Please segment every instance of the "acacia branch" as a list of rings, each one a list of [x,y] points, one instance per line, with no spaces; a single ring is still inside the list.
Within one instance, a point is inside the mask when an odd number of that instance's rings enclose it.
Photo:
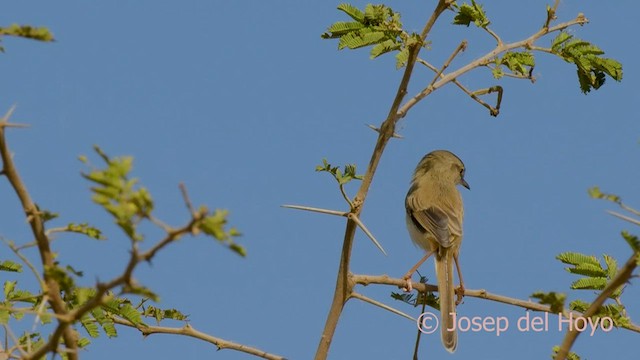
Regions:
[[[530,300],[524,300],[497,294],[490,293],[484,289],[465,289],[464,296],[479,298],[523,308],[527,310],[545,312],[557,315],[557,312],[551,310],[551,306],[533,302]],[[352,274],[351,278],[354,283],[365,286],[372,284],[387,285],[394,286],[400,288],[406,286],[406,280],[398,278],[393,278],[386,275],[370,275]],[[438,292],[437,285],[426,284],[412,281],[412,287],[420,292]],[[632,323],[623,327],[629,330],[640,333],[640,326]],[[583,313],[572,311],[573,314],[580,315],[587,317],[593,315],[593,313],[589,314],[587,312]],[[563,310],[563,316],[569,317],[569,313]],[[613,290],[617,289],[620,285],[624,284],[625,280],[617,285]]]
[[[458,78],[462,75],[480,66],[485,66],[490,63],[499,55],[508,51],[519,48],[529,48],[540,38],[550,33],[563,30],[571,26],[585,24],[589,21],[581,14],[574,19],[557,25],[552,27],[544,27],[537,32],[526,39],[515,42],[499,45],[493,50],[458,69],[441,77],[435,84],[428,86],[404,104],[398,111],[398,117],[403,118],[413,106],[414,106],[421,100],[439,88]]]
[[[105,283],[99,282],[96,285],[96,294],[79,307],[65,314],[64,321],[58,323],[67,325],[77,322],[86,314],[92,310],[104,304],[110,297],[109,291],[119,286],[124,286],[123,294],[135,286],[133,278],[133,273],[136,267],[142,262],[150,262],[156,253],[185,234],[192,234],[196,226],[197,222],[201,219],[203,210],[192,214],[192,219],[188,224],[180,228],[174,229],[170,229],[165,237],[159,241],[147,251],[141,253],[138,249],[137,242],[132,241],[132,247],[130,257],[123,273],[117,277]],[[45,355],[49,352],[55,350],[56,345],[59,340],[59,336],[62,326],[59,324],[54,333],[46,344],[24,358],[25,360],[38,359]]]
[[[230,341],[215,337],[197,330],[188,324],[180,328],[152,326],[141,324],[134,324],[122,318],[116,317],[112,317],[113,322],[117,324],[134,328],[140,331],[144,337],[154,334],[170,334],[187,336],[208,342],[216,346],[218,350],[227,349],[235,350],[266,359],[273,360],[285,360],[285,358],[279,355],[271,354],[259,349]]]
[[[353,202],[353,207],[350,212],[357,217],[359,216],[378,165],[388,141],[393,137],[398,119],[398,110],[407,92],[408,85],[412,75],[414,66],[424,42],[439,16],[455,1],[451,0],[439,0],[434,11],[421,32],[421,42],[410,47],[406,66],[396,94],[386,119],[379,128],[377,141],[362,182]],[[344,305],[353,292],[353,283],[348,282],[348,277],[350,266],[351,253],[356,225],[352,218],[347,220],[344,236],[335,289],[332,302],[319,343],[315,356],[315,360],[323,360],[327,358],[330,346]]]
[[[13,106],[0,121],[0,156],[2,160],[2,174],[6,176],[21,204],[36,241],[44,271],[43,279],[46,286],[42,290],[48,295],[49,303],[54,313],[63,317],[69,312],[60,294],[60,287],[55,278],[46,271],[55,267],[54,256],[50,246],[49,239],[45,233],[44,222],[38,209],[31,197],[14,164],[6,139],[5,129],[9,127],[9,118],[14,110]],[[77,360],[77,338],[75,334],[65,321],[58,319],[58,326],[47,346],[43,355],[50,351],[56,351],[61,337],[64,341],[65,345],[69,351],[68,356],[70,360]]]

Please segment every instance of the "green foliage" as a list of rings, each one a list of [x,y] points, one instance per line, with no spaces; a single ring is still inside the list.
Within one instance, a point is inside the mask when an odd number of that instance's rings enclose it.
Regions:
[[[54,279],[59,285],[61,290],[67,293],[71,292],[75,286],[75,282],[68,269],[64,269],[58,266],[59,265],[55,265],[51,267],[45,267],[44,272],[45,276]]]
[[[635,253],[640,253],[640,241],[636,235],[633,235],[626,231],[622,231],[621,235],[629,245],[631,248]]]
[[[129,238],[135,241],[140,241],[144,238],[137,230],[137,225],[143,218],[147,218],[153,209],[153,201],[151,196],[145,188],[136,186],[138,179],[129,179],[128,175],[132,168],[133,162],[133,157],[125,157],[109,158],[99,147],[94,146],[95,150],[108,166],[104,169],[94,169],[88,173],[82,173],[83,177],[95,184],[91,189],[94,194],[92,198],[94,202],[100,205],[115,218],[117,224]]]
[[[588,193],[590,197],[597,199],[602,199],[610,201],[620,205],[622,204],[621,198],[618,196],[614,194],[602,193],[598,186],[588,189]]]
[[[146,317],[150,317],[155,318],[158,324],[165,319],[169,319],[183,321],[187,320],[188,316],[176,309],[162,309],[152,306],[145,306],[142,315]]]
[[[606,286],[615,276],[617,272],[617,261],[613,258],[607,255],[603,255],[605,266],[603,267],[599,260],[594,256],[590,256],[578,253],[569,252],[559,254],[556,258],[562,262],[571,266],[564,269],[571,273],[584,276],[572,283],[571,288],[584,290],[603,290]],[[624,287],[623,285],[609,296],[614,299],[620,296]]]
[[[578,78],[580,85],[581,91],[586,94],[593,89],[599,89],[605,82],[606,74],[617,81],[621,81],[623,73],[621,64],[617,60],[601,57],[605,53],[600,48],[586,41],[574,37],[566,32],[560,32],[556,38],[552,41],[551,48],[551,52],[568,62],[576,65]]]
[[[346,48],[353,49],[369,46],[373,46],[369,54],[372,59],[384,54],[397,51],[396,60],[397,69],[407,64],[410,47],[424,45],[419,35],[414,33],[410,34],[403,30],[400,14],[385,5],[379,5],[367,4],[363,11],[349,4],[342,4],[337,7],[355,21],[341,21],[333,24],[320,36],[324,39],[339,39],[338,50]]]
[[[493,76],[497,79],[501,78],[504,75],[501,67],[505,66],[514,74],[526,77],[530,77],[535,65],[535,59],[533,54],[527,50],[522,52],[507,52],[500,58],[496,58],[495,63],[496,66],[493,69]]]
[[[101,229],[96,228],[91,226],[86,223],[79,224],[69,223],[64,231],[83,234],[93,239],[100,240],[104,240],[107,238],[102,235]]]
[[[23,25],[13,24],[7,27],[0,27],[0,40],[4,36],[12,36],[19,37],[41,41],[45,42],[49,42],[54,41],[53,35],[47,28],[43,27],[34,27],[27,25]],[[4,48],[0,45],[0,51],[4,52]]]
[[[84,177],[96,185],[91,188],[94,194],[92,199],[114,217],[118,225],[132,241],[142,241],[144,237],[137,229],[139,223],[143,220],[151,218],[154,205],[151,195],[146,188],[138,186],[138,179],[128,177],[133,165],[133,157],[123,157],[109,158],[97,145],[94,149],[107,165],[104,169],[93,169],[88,173],[82,173]],[[193,226],[203,233],[214,238],[223,243],[230,249],[241,256],[246,256],[246,250],[233,240],[242,234],[234,228],[226,230],[228,210],[216,210],[210,214],[205,206],[199,210],[199,214]],[[95,238],[102,238],[101,232],[97,229],[84,224],[72,226],[74,230]],[[87,164],[87,157],[81,157],[80,160]]]
[[[456,12],[456,16],[454,18],[453,24],[458,25],[464,25],[468,27],[472,21],[478,28],[486,28],[490,23],[481,5],[477,3],[473,0],[471,0],[471,4],[466,4],[458,5],[454,3],[453,6]]]
[[[570,351],[567,356],[566,359],[569,360],[580,360],[580,356],[579,356],[574,352],[572,352]],[[552,350],[553,352],[551,356],[552,356],[552,359],[555,359],[557,354],[560,349],[560,347],[558,346],[554,346]]]
[[[344,166],[344,170],[342,172],[339,166],[333,166],[324,159],[322,165],[318,165],[315,170],[318,172],[327,172],[331,174],[336,180],[338,184],[343,185],[353,180],[362,180],[363,176],[356,173],[356,164],[348,164]]]
[[[613,325],[617,327],[626,326],[631,324],[629,317],[625,314],[625,307],[621,304],[615,303],[611,303],[602,305],[591,318],[595,320],[595,319],[607,317],[613,319]],[[583,313],[589,308],[591,304],[579,299],[571,302],[569,308],[574,311],[578,311]]]
[[[563,311],[565,300],[566,302],[566,294],[553,292],[543,293],[545,292],[536,292],[531,295],[531,297],[538,299],[540,304],[549,305],[552,313],[559,313]]]
[[[0,271],[13,272],[22,272],[22,265],[14,262],[13,261],[5,260],[7,261],[0,262]]]
[[[235,228],[225,229],[227,222],[228,211],[224,210],[216,209],[214,213],[206,216],[198,222],[198,227],[204,233],[213,237],[229,247],[229,249],[241,256],[246,256],[246,250],[238,244],[234,242],[234,239],[242,234]]]

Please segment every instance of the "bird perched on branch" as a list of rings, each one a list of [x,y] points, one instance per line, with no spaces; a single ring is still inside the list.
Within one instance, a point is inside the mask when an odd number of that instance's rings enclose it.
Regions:
[[[434,256],[441,315],[441,336],[444,347],[450,352],[454,352],[457,345],[457,334],[453,326],[455,307],[461,300],[464,292],[464,287],[458,260],[459,251],[462,239],[463,203],[457,184],[470,189],[469,185],[464,179],[465,167],[462,161],[454,154],[445,150],[436,150],[423,157],[416,168],[405,201],[407,227],[412,241],[428,253],[403,277],[407,281],[406,290],[411,291],[411,277],[418,267],[432,255]],[[460,283],[458,291],[458,300],[454,303],[453,265],[455,261]]]

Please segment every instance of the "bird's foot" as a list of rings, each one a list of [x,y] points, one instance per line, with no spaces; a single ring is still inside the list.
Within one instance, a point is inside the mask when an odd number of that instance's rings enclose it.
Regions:
[[[402,278],[405,282],[404,288],[403,286],[402,289],[405,292],[412,292],[413,289],[412,284],[411,278],[410,274],[409,276],[404,275],[406,276]]]
[[[462,303],[465,291],[464,285],[461,284],[456,290],[456,294],[457,298],[456,302],[456,306]]]

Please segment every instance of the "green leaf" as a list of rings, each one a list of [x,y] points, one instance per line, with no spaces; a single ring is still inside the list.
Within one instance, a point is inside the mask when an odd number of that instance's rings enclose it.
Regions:
[[[607,279],[604,277],[585,277],[577,280],[572,283],[571,286],[572,289],[580,289],[599,290],[603,290],[607,284]]]
[[[0,36],[3,35],[20,37],[39,41],[48,42],[54,41],[53,35],[47,28],[43,27],[34,27],[27,25],[23,25],[13,24],[7,27],[0,27]]]
[[[407,62],[408,62],[409,54],[410,49],[408,47],[404,47],[403,49],[396,54],[396,69],[399,69],[405,66],[406,66]]]
[[[343,11],[356,21],[341,21],[333,24],[320,36],[325,39],[339,39],[338,48],[340,50],[345,48],[354,49],[369,46],[373,46],[370,55],[372,59],[376,58],[383,54],[395,51],[400,51],[404,48],[409,46],[413,38],[403,30],[400,18],[400,14],[385,5],[377,5],[367,4],[363,12],[350,4],[341,4],[338,9]]]
[[[458,25],[462,25],[469,26],[472,21],[477,27],[486,28],[490,23],[481,5],[472,0],[470,4],[463,4],[458,6],[456,15],[454,18],[453,24]]]
[[[535,59],[532,53],[528,51],[521,52],[509,52],[505,53],[500,62],[501,65],[505,65],[512,73],[523,76],[529,76],[533,70],[535,63]]]
[[[89,339],[85,338],[79,338],[77,342],[78,347],[83,348],[89,345],[90,345],[91,341]]]
[[[22,272],[22,265],[9,260],[0,263],[0,271],[14,272],[18,272],[18,273]]]
[[[102,308],[95,308],[91,310],[91,314],[93,317],[100,325],[105,333],[109,338],[117,337],[117,331],[112,320],[107,318]]]
[[[158,324],[165,319],[171,319],[181,321],[187,320],[188,316],[183,314],[183,313],[176,309],[162,309],[152,306],[146,306],[143,312],[143,316],[147,317],[151,317],[155,318]]]
[[[327,39],[336,38],[340,38],[348,33],[357,31],[365,28],[365,25],[359,22],[336,22],[328,28],[326,33],[322,34],[322,38]]]
[[[579,253],[570,252],[566,252],[560,254],[556,256],[556,259],[566,264],[576,265],[583,264],[588,264],[596,266],[600,266],[599,262],[595,256],[590,256]]]
[[[364,20],[365,16],[363,12],[357,8],[352,5],[345,3],[338,5],[337,9],[344,12],[345,13],[353,19],[360,23],[364,23]]]
[[[576,299],[570,303],[569,309],[572,310],[578,311],[583,313],[589,308],[590,304],[582,300],[578,299]]]
[[[232,228],[227,231],[225,227],[227,223],[227,219],[228,211],[218,209],[212,214],[207,216],[197,223],[198,228],[206,234],[213,237],[219,241],[227,245],[229,249],[241,256],[246,256],[246,250],[239,244],[235,243],[234,238],[241,235],[238,229]]]
[[[17,284],[17,281],[5,281],[3,287],[5,299],[8,299],[13,292]]]
[[[600,88],[605,82],[607,75],[617,81],[621,81],[623,75],[622,66],[617,60],[600,57],[605,53],[598,47],[588,42],[574,37],[562,31],[552,42],[551,52],[568,62],[576,65],[577,73],[580,86],[583,93],[587,93],[594,89]]]
[[[10,314],[8,310],[0,309],[0,324],[7,325],[10,319]]]
[[[590,197],[597,199],[602,199],[610,201],[620,205],[622,202],[620,197],[614,194],[612,194],[602,193],[599,188],[598,186],[588,189],[588,193]]]
[[[584,263],[580,264],[574,266],[576,267],[568,268],[564,268],[569,272],[575,274],[583,275],[591,277],[607,277],[607,272],[599,265],[601,264],[595,265]]]
[[[571,351],[567,354],[566,360],[580,360],[580,358],[575,352],[571,352]],[[560,347],[558,346],[554,346],[552,350],[553,351],[552,358],[553,359],[555,359],[557,354],[560,349]]]
[[[91,317],[89,315],[85,314],[80,320],[80,322],[82,326],[87,332],[90,337],[95,338],[99,337],[99,331],[98,327]]]
[[[379,31],[375,31],[368,29],[364,29],[356,32],[351,32],[341,37],[339,42],[338,49],[348,48],[355,49],[371,45],[380,43],[386,37],[384,32]]]
[[[572,38],[572,35],[570,35],[566,32],[562,30],[552,41],[552,43],[551,48],[553,52],[559,52],[563,44],[567,41]]]
[[[536,292],[531,295],[531,297],[538,299],[540,304],[549,305],[552,313],[558,313],[562,312],[566,298],[566,294],[553,292],[543,293],[545,292]]]
[[[86,223],[79,224],[69,223],[65,231],[83,234],[91,238],[98,240],[104,240],[106,239],[102,234],[101,230],[97,228],[91,226]]]
[[[388,39],[383,42],[378,44],[372,48],[370,55],[372,59],[389,52],[395,51],[401,49],[402,44],[398,42],[394,39]]]
[[[116,223],[132,241],[143,241],[143,236],[137,232],[137,225],[141,220],[150,216],[154,206],[151,196],[145,188],[136,186],[138,179],[129,179],[128,175],[133,165],[133,157],[121,157],[111,158],[98,147],[93,147],[97,153],[105,162],[107,166],[103,169],[94,169],[88,173],[83,173],[82,176],[96,185],[90,189],[94,192],[93,201],[102,207],[113,216]],[[99,235],[94,228],[86,227],[87,235]]]
[[[605,263],[607,267],[607,277],[610,281],[611,280],[616,276],[618,270],[617,265],[617,261],[612,257],[605,254],[603,256]]]
[[[626,231],[622,231],[621,235],[629,245],[633,251],[637,253],[640,252],[640,241],[637,236],[633,235]]]

